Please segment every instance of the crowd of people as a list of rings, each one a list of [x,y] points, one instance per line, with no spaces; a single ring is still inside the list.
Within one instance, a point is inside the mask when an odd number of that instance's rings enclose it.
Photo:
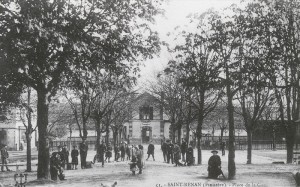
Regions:
[[[134,176],[137,172],[141,174],[145,164],[144,157],[144,149],[142,145],[128,145],[127,142],[121,142],[120,146],[117,145],[113,146],[110,142],[106,144],[103,140],[96,148],[96,155],[91,163],[100,162],[103,168],[105,162],[111,162],[111,158],[114,150],[114,161],[119,162],[128,161],[130,170]],[[58,151],[52,153],[50,157],[50,169],[51,179],[54,180],[60,179],[61,180],[65,179],[64,170],[77,169],[79,161],[78,157],[80,156],[81,169],[87,169],[87,164],[86,159],[88,151],[88,145],[85,140],[79,144],[79,151],[76,145],[74,145],[70,155],[66,145],[58,147]],[[190,166],[195,163],[194,152],[192,145],[187,143],[183,140],[180,144],[172,141],[168,139],[169,140],[162,141],[161,146],[164,162],[170,164],[176,164],[173,166]],[[217,155],[217,151],[213,149],[212,154],[208,162],[208,178],[216,178],[223,173],[221,169],[221,158]],[[155,146],[151,140],[147,149],[147,162],[152,156],[152,160],[155,161]],[[7,162],[8,154],[7,149],[7,145],[1,149],[2,168],[1,166],[2,172]],[[225,147],[223,143],[221,146],[222,155],[225,155]],[[7,166],[6,165],[6,170],[10,171]],[[71,156],[71,161],[70,163],[69,156]]]

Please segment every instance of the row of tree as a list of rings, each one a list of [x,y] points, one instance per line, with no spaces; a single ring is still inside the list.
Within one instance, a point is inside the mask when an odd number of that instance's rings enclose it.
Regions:
[[[80,122],[77,117],[75,122],[83,126],[81,137],[87,137],[86,124],[90,116],[101,116],[105,113],[120,112],[116,110],[105,111],[101,102],[101,94],[119,94],[119,89],[127,89],[127,83],[135,80],[134,76],[138,73],[138,66],[141,60],[151,57],[160,50],[158,34],[151,29],[151,25],[154,21],[154,16],[163,12],[159,7],[162,1],[133,0],[98,1],[80,0],[82,1],[49,0],[43,1],[27,0],[10,1],[0,0],[0,43],[1,89],[1,100],[5,100],[7,104],[16,103],[19,97],[10,98],[10,93],[21,93],[23,89],[31,88],[35,90],[37,94],[38,158],[38,164],[37,179],[49,178],[49,167],[45,167],[45,163],[49,166],[48,128],[49,106],[57,94],[64,90],[73,97],[67,97],[75,116],[81,115]],[[98,110],[92,110],[91,103],[102,105]],[[105,90],[110,90],[110,86],[103,87],[109,83],[114,89],[109,93]],[[75,105],[74,102],[79,102],[82,106]],[[126,103],[126,100],[119,104]],[[114,84],[119,84],[115,88]]]
[[[296,128],[300,110],[300,60],[300,42],[300,22],[299,1],[291,0],[279,0],[273,1],[257,0],[252,2],[244,1],[239,6],[233,5],[221,12],[210,10],[203,14],[191,16],[188,28],[179,27],[169,36],[174,36],[175,46],[169,45],[169,50],[173,57],[163,74],[159,75],[159,87],[153,87],[151,92],[159,94],[164,91],[164,105],[169,116],[173,130],[180,129],[183,123],[187,124],[187,138],[189,134],[189,124],[197,122],[196,134],[198,143],[198,164],[202,163],[200,139],[201,141],[203,121],[215,113],[214,110],[220,102],[226,103],[229,134],[229,147],[228,161],[229,179],[233,179],[236,173],[235,158],[235,134],[234,116],[237,112],[242,117],[245,129],[247,131],[248,149],[247,163],[251,164],[252,136],[253,132],[262,120],[278,120],[285,128],[287,151],[287,164],[292,162]]]

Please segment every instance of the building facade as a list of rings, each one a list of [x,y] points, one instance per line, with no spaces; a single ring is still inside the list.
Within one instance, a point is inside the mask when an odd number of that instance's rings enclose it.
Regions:
[[[151,141],[155,144],[160,144],[162,139],[169,138],[169,133],[170,123],[167,117],[164,113],[163,108],[159,100],[150,94],[146,92],[140,95],[132,102],[131,116],[130,121],[124,124],[125,131],[130,144],[146,144]]]
[[[5,145],[7,145],[9,150],[25,150],[27,147],[27,143],[25,134],[26,130],[26,129],[20,116],[20,111],[14,108],[15,109],[10,109],[10,111],[0,111],[0,148]],[[31,135],[31,148],[35,148],[36,147],[37,135],[37,131],[34,131]],[[32,124],[33,122],[33,129],[36,125],[36,117],[37,116],[33,115]],[[27,123],[26,119],[25,121],[24,120],[25,124]]]

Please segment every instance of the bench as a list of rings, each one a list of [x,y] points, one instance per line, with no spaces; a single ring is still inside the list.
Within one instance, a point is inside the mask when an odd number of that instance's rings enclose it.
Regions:
[[[293,163],[298,164],[299,164],[300,160],[300,152],[293,152]]]
[[[13,166],[17,167],[16,168],[16,172],[17,171],[19,170],[19,166],[26,166],[26,164],[7,164],[8,167]],[[5,166],[5,165],[4,164],[4,166]]]

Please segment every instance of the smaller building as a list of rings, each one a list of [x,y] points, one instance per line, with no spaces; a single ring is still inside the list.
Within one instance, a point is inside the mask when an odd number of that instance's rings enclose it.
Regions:
[[[124,124],[126,133],[131,144],[146,144],[151,141],[156,144],[160,144],[162,139],[169,138],[169,131],[170,123],[167,117],[164,113],[163,108],[159,100],[147,92],[145,92],[138,96],[132,103],[131,108],[132,108],[130,121]]]

